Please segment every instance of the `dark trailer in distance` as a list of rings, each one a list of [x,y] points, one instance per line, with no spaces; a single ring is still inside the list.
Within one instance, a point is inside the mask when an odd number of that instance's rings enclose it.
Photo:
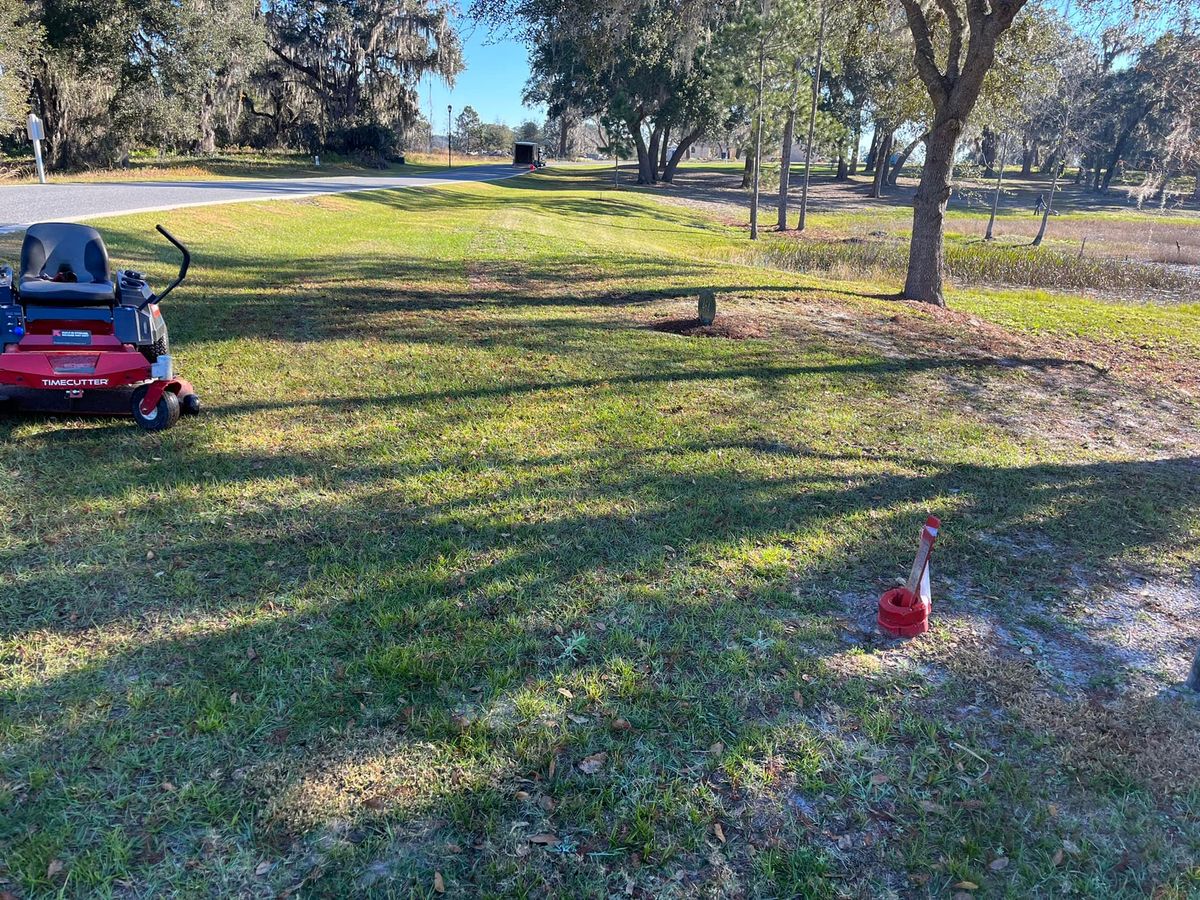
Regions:
[[[541,145],[535,142],[518,141],[514,143],[513,166],[540,166],[542,162]]]

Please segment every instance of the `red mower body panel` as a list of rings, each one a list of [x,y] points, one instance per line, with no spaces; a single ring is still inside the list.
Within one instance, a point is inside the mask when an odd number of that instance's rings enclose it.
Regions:
[[[53,335],[30,334],[24,337],[15,347],[11,345],[0,355],[0,384],[32,389],[55,390],[106,390],[139,385],[152,379],[150,362],[138,351],[125,345],[110,335],[93,335],[89,343],[70,346],[55,345]]]

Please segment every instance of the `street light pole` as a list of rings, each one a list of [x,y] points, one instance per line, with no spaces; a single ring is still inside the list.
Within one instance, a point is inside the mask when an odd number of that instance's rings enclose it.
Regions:
[[[452,104],[448,104],[447,111],[447,141],[448,163],[448,168],[452,168]]]

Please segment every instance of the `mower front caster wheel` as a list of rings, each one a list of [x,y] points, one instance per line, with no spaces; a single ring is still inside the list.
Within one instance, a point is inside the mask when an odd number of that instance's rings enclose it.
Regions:
[[[180,401],[182,413],[189,416],[198,416],[202,408],[202,404],[198,395],[193,392],[182,397]]]
[[[169,391],[164,391],[155,408],[147,415],[142,412],[141,405],[150,385],[144,385],[134,392],[131,403],[133,417],[141,428],[149,432],[165,431],[175,425],[180,417],[181,409],[180,401],[177,395]]]

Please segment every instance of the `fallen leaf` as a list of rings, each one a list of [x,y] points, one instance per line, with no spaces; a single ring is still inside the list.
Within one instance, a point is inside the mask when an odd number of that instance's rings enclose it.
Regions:
[[[385,808],[385,801],[383,797],[378,795],[366,799],[363,803],[364,806],[372,810],[378,811]]]
[[[573,699],[574,697],[573,693],[569,690],[565,688],[561,687],[557,689],[558,693],[567,699]]]
[[[877,773],[870,777],[870,783],[875,786],[878,786],[886,784],[890,782],[890,777],[885,774]]]
[[[261,861],[255,869],[255,875],[260,877],[268,873],[272,867],[272,863],[268,861]]]
[[[922,810],[930,813],[941,814],[945,813],[945,807],[940,804],[927,800],[921,800],[918,804]]]
[[[578,763],[579,770],[585,774],[592,775],[597,774],[602,768],[607,759],[607,753],[602,751],[586,757]]]
[[[793,691],[793,700],[798,706],[803,707],[804,705],[804,699],[803,694],[798,690]]]
[[[46,876],[48,878],[53,878],[62,872],[66,866],[60,859],[53,859],[48,866]]]
[[[724,743],[720,742],[716,742],[710,746],[709,751],[712,755],[719,755],[723,753],[725,749]]]
[[[247,659],[252,661],[258,658],[258,655],[254,647],[249,647],[246,654]]]
[[[1069,839],[1064,839],[1062,842],[1062,848],[1067,853],[1073,855],[1079,855],[1081,852],[1079,846]]]
[[[445,886],[443,877],[440,871],[435,871],[433,883],[433,888],[436,893],[441,894],[445,893]]]
[[[723,844],[727,842],[721,825],[718,821],[713,827],[715,836]]]
[[[550,845],[558,843],[559,839],[557,835],[553,833],[540,833],[530,836],[528,839],[529,843],[544,845]]]
[[[611,730],[616,731],[627,731],[632,730],[632,726],[625,718],[618,718],[611,720],[610,725]]]
[[[162,789],[167,792],[173,792],[177,790],[176,786],[172,782],[168,781],[164,781],[162,784]]]
[[[451,842],[446,845],[446,849],[448,853],[455,854],[460,854],[462,851],[462,847],[458,843]]]
[[[567,713],[567,718],[572,722],[576,724],[586,724],[590,721],[587,717],[571,713]]]
[[[145,556],[146,560],[151,560],[155,559],[155,554],[153,550],[147,550],[147,551]]]
[[[557,764],[557,757],[552,757],[549,765],[548,770],[547,776],[548,780],[552,780],[555,776]]]
[[[1006,857],[998,857],[989,864],[989,869],[994,872],[998,872],[1002,871],[1008,867],[1010,860]]]
[[[519,790],[514,795],[515,799],[519,801],[526,801],[530,799],[530,795],[527,791]]]
[[[963,880],[953,885],[953,888],[957,890],[970,891],[978,890],[979,885],[971,881]]]
[[[556,806],[555,801],[549,795],[545,795],[539,798],[538,804],[545,812],[553,812]]]
[[[1065,856],[1064,852],[1061,848],[1056,851],[1052,859],[1052,864],[1057,867],[1063,863]]]

